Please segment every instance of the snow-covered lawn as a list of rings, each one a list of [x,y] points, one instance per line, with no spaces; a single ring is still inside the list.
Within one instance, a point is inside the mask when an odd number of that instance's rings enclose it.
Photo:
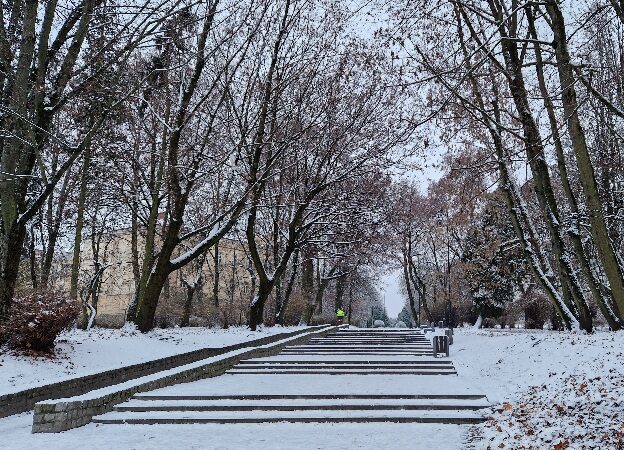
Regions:
[[[501,405],[491,410],[488,422],[471,430],[471,434],[479,436],[474,445],[478,449],[492,448],[523,449],[624,449],[624,333],[598,332],[592,335],[563,333],[548,331],[486,331],[458,330],[451,354],[459,374],[469,378],[487,392],[489,399]]]
[[[118,329],[94,329],[87,331],[75,330],[62,334],[57,341],[57,350],[55,358],[34,358],[15,355],[5,349],[0,349],[0,394],[9,393],[74,377],[94,373],[208,347],[222,347],[279,333],[293,331],[301,327],[278,327],[264,327],[255,332],[243,327],[232,327],[226,330],[197,327],[181,328],[157,329],[145,334],[129,327]]]

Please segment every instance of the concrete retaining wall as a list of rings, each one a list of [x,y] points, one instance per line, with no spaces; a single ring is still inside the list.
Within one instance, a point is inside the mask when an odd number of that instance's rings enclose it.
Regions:
[[[276,342],[250,348],[235,350],[223,355],[210,358],[105,388],[93,391],[83,395],[69,398],[37,403],[34,408],[33,433],[48,432],[59,432],[82,426],[90,422],[93,416],[111,411],[114,405],[126,401],[136,393],[148,391],[183,382],[189,382],[220,375],[243,359],[263,357],[277,354],[286,346],[305,343],[313,337],[321,336],[337,329],[337,327],[323,327],[314,331],[306,328],[306,333],[280,340]]]
[[[211,357],[247,347],[263,345],[313,330],[323,328],[323,326],[317,326],[291,332],[278,334],[248,341],[224,347],[206,348],[188,352],[98,373],[79,377],[0,396],[0,418],[27,411],[32,410],[37,402],[55,398],[59,398],[78,395],[97,389],[116,384],[191,363]]]

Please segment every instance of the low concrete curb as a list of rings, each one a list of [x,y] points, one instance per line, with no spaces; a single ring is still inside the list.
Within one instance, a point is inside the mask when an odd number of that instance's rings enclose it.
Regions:
[[[268,344],[282,339],[325,327],[328,325],[321,325],[300,330],[268,336],[224,347],[213,347],[200,349],[145,362],[69,379],[12,393],[5,394],[0,396],[0,418],[32,410],[37,402],[63,397],[77,395],[155,373],[184,365],[243,348]]]
[[[111,411],[114,405],[127,400],[137,393],[156,389],[174,384],[222,375],[227,370],[242,360],[274,355],[280,352],[284,347],[303,343],[314,337],[334,331],[340,328],[335,326],[325,326],[315,330],[306,332],[271,343],[254,347],[247,347],[146,376],[69,398],[40,402],[35,405],[32,432],[36,433],[49,432],[59,432],[82,426],[90,422],[93,416]]]

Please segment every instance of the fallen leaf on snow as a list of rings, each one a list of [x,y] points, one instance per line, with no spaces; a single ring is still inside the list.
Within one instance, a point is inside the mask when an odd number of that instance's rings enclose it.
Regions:
[[[563,450],[569,447],[570,443],[569,440],[566,439],[561,441],[554,446],[554,450]]]

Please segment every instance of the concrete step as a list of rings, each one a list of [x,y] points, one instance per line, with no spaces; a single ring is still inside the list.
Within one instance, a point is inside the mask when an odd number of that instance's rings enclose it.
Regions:
[[[334,354],[326,355],[316,355],[306,354],[302,355],[290,354],[281,354],[269,357],[249,359],[244,361],[255,362],[268,362],[275,363],[297,361],[305,362],[310,364],[329,363],[347,363],[351,362],[356,363],[365,362],[373,364],[386,363],[405,363],[428,362],[434,364],[446,364],[451,361],[446,358],[435,358],[430,350],[424,356],[404,355],[400,354],[396,355],[373,355],[365,353],[347,356]]]
[[[370,340],[391,341],[395,340],[397,341],[402,340],[423,339],[427,339],[426,335],[418,334],[408,335],[388,336],[354,335],[347,335],[335,334],[333,335],[329,335],[322,337],[315,337],[311,339],[319,340],[323,339],[342,340]]]
[[[345,343],[347,344],[339,343],[326,343],[295,345],[290,345],[286,348],[300,347],[311,348],[315,347],[322,348],[342,348],[347,347],[351,348],[414,348],[430,347],[433,345],[429,342],[422,342],[424,343],[398,344],[357,344]]]
[[[377,355],[381,356],[386,355],[401,355],[424,356],[431,356],[433,353],[433,349],[425,351],[397,351],[399,350],[389,351],[380,350],[372,351],[362,351],[340,350],[290,350],[281,352],[284,355],[307,355],[305,354],[314,355],[369,355],[373,356]]]
[[[363,351],[408,351],[431,350],[434,348],[431,346],[403,347],[377,346],[364,347],[346,346],[293,346],[284,348],[283,351],[298,350],[327,350],[331,351],[336,350]]]
[[[114,407],[115,411],[145,412],[150,411],[292,411],[315,410],[365,410],[369,411],[378,410],[455,410],[459,411],[468,410],[476,411],[491,406],[488,402],[481,399],[477,400],[436,400],[382,399],[378,400],[368,399],[341,399],[337,400],[327,399],[281,400],[153,400],[133,399]]]
[[[423,335],[407,336],[386,337],[364,336],[328,336],[321,338],[311,338],[317,340],[338,340],[367,341],[387,341],[389,342],[396,341],[427,340],[429,339]]]
[[[287,353],[287,355],[304,356],[310,355],[315,356],[330,356],[328,355],[351,357],[349,356],[354,356],[363,355],[363,353],[336,352],[332,352],[318,353],[319,352],[312,353],[300,352],[302,353],[293,352],[291,353]],[[384,356],[382,355],[391,356],[395,356],[399,355],[403,356],[406,355],[410,355],[415,357],[432,356],[433,354],[432,352],[424,353],[410,353],[412,354],[404,353],[392,353],[378,353],[377,355]]]
[[[343,340],[339,339],[323,341],[309,341],[307,345],[344,345],[348,344],[355,345],[431,345],[430,339],[417,340],[415,339],[407,341],[388,341],[356,340],[346,339]]]
[[[366,354],[371,355],[389,353],[394,353],[399,354],[403,353],[410,354],[419,353],[430,354],[433,352],[433,348],[416,349],[386,349],[382,348],[370,349],[359,349],[343,348],[329,349],[325,348],[321,349],[307,348],[304,347],[299,349],[292,349],[284,350],[281,354],[287,355],[293,352],[305,352],[309,353],[320,352],[334,353],[345,352]]]
[[[422,345],[398,346],[376,345],[363,346],[345,345],[303,345],[301,346],[286,347],[287,351],[288,350],[296,348],[307,349],[315,349],[319,350],[321,349],[334,350],[339,349],[362,350],[414,350],[431,349],[434,347],[431,345]]]
[[[238,365],[263,365],[268,364],[275,365],[306,364],[320,366],[333,365],[350,365],[352,364],[376,366],[381,365],[430,365],[441,366],[452,365],[452,361],[448,360],[432,359],[427,360],[423,359],[413,359],[397,360],[383,359],[373,360],[369,359],[331,360],[301,359],[300,360],[290,359],[273,359],[276,357],[271,357],[264,359],[260,359],[244,360],[238,363]]]
[[[333,335],[329,335],[324,337],[317,337],[311,338],[318,340],[322,339],[333,340],[365,340],[386,341],[390,341],[421,340],[428,339],[428,337],[424,335],[397,336],[388,337],[386,336],[363,336]]]
[[[300,346],[289,346],[284,349],[307,349],[326,350],[343,349],[347,348],[351,350],[376,350],[380,349],[387,350],[415,350],[430,349],[433,347],[430,345],[405,345],[401,346],[395,345],[390,346],[390,345],[342,345],[304,345]]]
[[[353,343],[349,342],[345,343],[335,342],[317,342],[319,343],[312,342],[304,345],[302,345],[306,347],[313,346],[334,347],[338,348],[343,347],[373,347],[377,348],[382,347],[432,347],[432,343],[428,342],[416,343],[401,343],[397,344],[377,343]]]
[[[334,348],[329,348],[325,347],[321,348],[307,347],[301,347],[297,348],[290,348],[283,351],[284,354],[294,351],[323,352],[331,352],[348,351],[353,353],[358,352],[369,353],[373,354],[377,352],[398,352],[417,353],[421,352],[430,353],[433,351],[433,347],[413,348],[402,349],[398,348],[388,348],[380,347],[363,349],[365,348],[338,347]]]
[[[274,371],[289,370],[304,370],[325,371],[344,370],[342,371],[361,370],[371,371],[374,372],[380,370],[397,370],[406,371],[410,370],[417,371],[427,370],[440,371],[456,371],[452,365],[446,366],[420,366],[416,365],[414,366],[380,365],[376,366],[370,365],[334,365],[330,366],[324,365],[255,365],[236,365],[232,370],[254,370],[263,371],[270,370]]]
[[[226,373],[234,375],[236,374],[271,375],[281,374],[286,375],[308,375],[312,374],[317,375],[456,375],[456,371],[452,370],[444,371],[439,369],[435,370],[383,369],[362,369],[364,370],[353,369],[349,370],[345,369],[322,369],[318,370],[310,369],[308,370],[294,369],[229,369]]]
[[[385,329],[369,328],[367,329],[341,329],[336,331],[332,331],[332,333],[341,333],[339,334],[356,333],[370,334],[377,333],[388,334],[415,333],[422,332],[422,330],[417,328],[409,329]]]
[[[248,401],[285,400],[293,401],[306,400],[312,401],[331,400],[335,402],[356,401],[362,401],[377,402],[381,400],[399,400],[403,401],[412,400],[421,400],[434,401],[449,400],[461,402],[472,400],[488,403],[485,395],[477,394],[433,394],[429,393],[423,394],[249,394],[241,395],[237,394],[209,395],[196,394],[192,395],[165,395],[146,392],[135,394],[132,400],[151,401],[161,400],[194,401],[216,401],[221,400],[225,401],[244,400]]]
[[[116,411],[93,417],[93,423],[110,424],[176,424],[229,423],[272,423],[281,422],[304,423],[338,423],[342,422],[365,423],[380,422],[413,423],[470,424],[484,422],[484,417],[477,412],[469,411],[430,411],[408,410],[355,410],[349,411],[307,410],[305,411],[247,411],[243,412],[231,411],[159,411],[137,412]]]
[[[315,340],[350,341],[363,341],[396,342],[408,341],[419,340],[428,340],[428,337],[420,335],[419,336],[399,337],[389,337],[391,338],[384,337],[362,336],[329,336],[321,338],[311,338]]]
[[[382,363],[377,364],[371,363],[336,364],[332,363],[317,363],[313,364],[307,363],[280,363],[274,364],[269,362],[257,364],[255,363],[249,364],[242,362],[236,365],[235,368],[256,369],[284,369],[288,368],[309,369],[398,369],[454,369],[452,362],[448,361],[444,364],[429,364],[407,363],[392,364]]]
[[[310,344],[323,344],[342,345],[346,344],[361,345],[410,345],[408,344],[416,345],[431,344],[431,341],[427,339],[422,340],[390,341],[364,340],[330,340],[314,341],[310,341]]]
[[[335,352],[321,353],[298,353],[292,352],[294,353],[288,353],[288,355],[304,356],[309,355],[317,356],[334,355],[343,356],[347,357],[352,356],[362,355],[362,353]],[[432,352],[427,353],[414,353],[410,355],[417,357],[428,356],[432,356]],[[406,355],[406,353],[382,353],[381,355],[393,356],[400,355]]]

